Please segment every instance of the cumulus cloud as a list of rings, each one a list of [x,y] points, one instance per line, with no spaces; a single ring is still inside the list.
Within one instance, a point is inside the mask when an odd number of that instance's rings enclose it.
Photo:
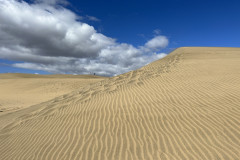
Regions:
[[[48,1],[44,0],[38,0],[31,4],[23,1],[9,0],[0,0],[0,58],[17,61],[21,61],[21,63],[12,64],[13,66],[22,68],[47,71],[53,73],[85,74],[94,73],[101,75],[110,76],[120,74],[140,67],[165,56],[165,53],[156,53],[160,50],[168,45],[168,39],[164,36],[157,36],[147,42],[142,46],[136,47],[130,44],[123,43],[119,43],[114,39],[97,32],[94,27],[80,21],[80,16],[58,4],[68,3],[64,0],[52,0]]]
[[[168,39],[164,36],[157,36],[147,42],[145,45],[147,48],[157,50],[163,48],[165,48],[168,44]]]

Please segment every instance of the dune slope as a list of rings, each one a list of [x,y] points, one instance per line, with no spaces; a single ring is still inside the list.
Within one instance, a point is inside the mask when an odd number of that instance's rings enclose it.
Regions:
[[[101,81],[77,90],[71,93],[31,107],[10,114],[0,115],[0,123],[2,127],[0,131],[0,159],[4,160],[15,159],[81,159],[85,160],[92,159],[157,159],[197,159],[235,159],[239,159],[240,155],[240,69],[240,48],[178,48],[166,57],[137,70]],[[6,122],[8,118],[15,119],[12,123]]]

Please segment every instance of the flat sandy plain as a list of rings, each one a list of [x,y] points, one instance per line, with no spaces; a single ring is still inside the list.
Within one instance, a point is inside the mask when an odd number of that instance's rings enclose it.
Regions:
[[[25,80],[21,79],[21,88],[14,79],[1,79],[1,83],[6,80],[5,90],[11,87],[21,93],[22,88],[24,105],[17,107],[18,100],[11,105],[11,99],[16,100],[9,92],[9,98],[1,92],[1,98],[9,102],[0,113],[0,160],[7,160],[16,159],[29,160],[37,159],[50,160],[64,159],[69,160],[89,160],[93,159],[124,160],[152,159],[157,160],[163,159],[186,160],[216,160],[220,159],[229,160],[240,160],[240,48],[218,48],[184,47],[175,50],[163,59],[154,62],[137,70],[89,84],[90,79],[62,82],[70,83],[51,88],[55,92],[59,87],[59,94],[49,93],[50,100],[41,97],[40,92],[44,92],[48,89],[47,84],[38,85],[24,84]],[[35,99],[28,95],[27,91],[36,93],[39,97]],[[29,106],[33,101],[38,102],[39,104]],[[35,79],[42,82],[40,78]],[[10,86],[11,82],[15,84]],[[8,104],[11,109],[8,110]]]

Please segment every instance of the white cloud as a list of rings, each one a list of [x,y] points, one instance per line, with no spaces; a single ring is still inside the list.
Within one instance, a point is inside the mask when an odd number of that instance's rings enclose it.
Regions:
[[[68,5],[69,4],[68,1],[64,0],[32,0],[36,3],[45,4],[50,5],[54,5],[58,4],[63,5]]]
[[[150,49],[155,49],[153,50],[164,48],[168,45],[168,39],[164,36],[157,36],[155,37],[146,43],[145,46]]]
[[[156,29],[152,32],[156,35],[157,35],[161,34],[161,30],[157,29]]]
[[[87,15],[86,18],[91,21],[99,22],[101,20],[97,18],[96,17]]]
[[[10,60],[21,61],[24,63],[17,63],[12,66],[29,69],[42,70],[54,73],[84,74],[95,73],[99,75],[105,75],[110,76],[123,73],[138,68],[162,57],[166,54],[156,54],[156,52],[168,45],[168,39],[164,36],[157,36],[150,40],[143,46],[134,47],[133,45],[124,43],[119,43],[114,39],[97,32],[94,27],[79,21],[80,17],[71,11],[59,5],[60,4],[67,1],[61,1],[53,0],[49,1],[43,0],[38,0],[37,3],[30,4],[23,1],[9,0],[0,0],[0,58]]]

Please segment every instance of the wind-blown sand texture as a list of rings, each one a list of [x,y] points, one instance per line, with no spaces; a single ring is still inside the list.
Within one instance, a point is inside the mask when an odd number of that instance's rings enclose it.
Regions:
[[[5,111],[21,109],[33,105],[38,104],[45,101],[50,100],[58,96],[71,92],[77,88],[80,88],[88,84],[95,83],[106,78],[102,77],[90,75],[45,75],[23,74],[15,73],[13,74],[0,74],[0,111]]]
[[[115,160],[130,159],[134,160],[141,159],[173,159],[178,160],[182,159],[197,160],[215,159],[236,160],[240,159],[240,48],[189,48],[185,47],[177,49],[163,59],[154,62],[140,69],[114,77],[77,89],[73,92],[34,106],[6,114],[0,112],[0,159],[4,160],[15,159],[54,159],[79,160],[104,159]]]

